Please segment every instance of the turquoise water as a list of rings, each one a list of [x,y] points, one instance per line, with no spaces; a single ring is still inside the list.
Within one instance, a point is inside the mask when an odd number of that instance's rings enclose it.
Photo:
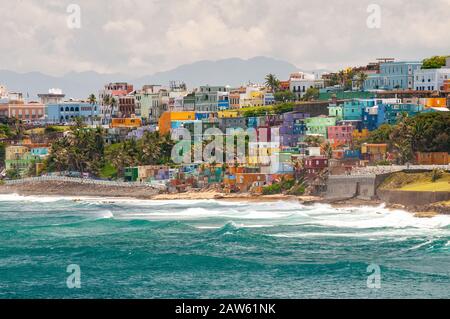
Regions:
[[[0,195],[0,298],[409,298],[450,298],[450,216],[440,216],[430,219],[419,219],[406,212],[387,210],[381,207],[337,209],[324,205],[306,207],[294,202],[254,203],[207,201],[149,201],[83,198],[79,200]],[[381,267],[380,289],[369,289],[367,285],[367,266],[375,263]],[[67,288],[67,265],[79,264],[81,289]]]

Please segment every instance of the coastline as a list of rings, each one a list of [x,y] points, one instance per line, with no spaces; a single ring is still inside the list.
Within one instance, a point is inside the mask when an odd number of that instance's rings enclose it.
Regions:
[[[431,203],[428,205],[418,207],[416,206],[409,207],[404,205],[394,204],[387,204],[380,200],[363,200],[354,198],[348,199],[339,199],[331,200],[323,197],[313,196],[297,196],[280,194],[274,195],[261,195],[246,193],[223,193],[213,190],[194,190],[183,193],[164,193],[156,189],[144,186],[123,187],[119,186],[109,186],[77,183],[71,182],[42,181],[16,185],[0,185],[0,194],[16,194],[22,196],[55,196],[73,197],[75,201],[79,197],[107,198],[110,199],[116,198],[123,199],[125,198],[143,200],[159,200],[163,201],[178,200],[212,200],[235,201],[260,202],[297,201],[304,205],[323,204],[327,204],[337,208],[361,207],[366,206],[379,206],[384,204],[386,208],[394,210],[403,210],[415,214],[416,217],[425,218],[429,218],[441,214],[450,214],[449,207],[441,203]]]

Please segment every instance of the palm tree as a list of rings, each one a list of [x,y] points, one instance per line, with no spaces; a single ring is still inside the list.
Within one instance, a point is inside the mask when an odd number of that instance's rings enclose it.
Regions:
[[[280,86],[280,82],[274,74],[268,74],[265,78],[265,85],[269,88],[274,92],[278,90]]]
[[[91,124],[93,124],[93,111],[94,107],[97,102],[97,98],[96,98],[95,94],[90,94],[90,97],[89,95],[88,100],[91,106]]]
[[[364,89],[364,84],[368,77],[368,75],[367,74],[363,72],[359,72],[357,76],[357,82],[360,89],[362,92]]]
[[[91,105],[95,105],[97,101],[97,99],[95,95],[96,94],[90,94],[88,98],[88,100]]]
[[[341,86],[344,87],[345,85],[346,78],[346,74],[344,70],[340,70],[342,71],[339,71],[338,76]]]
[[[326,157],[329,159],[332,157],[333,149],[330,143],[327,141],[321,145],[321,148]]]

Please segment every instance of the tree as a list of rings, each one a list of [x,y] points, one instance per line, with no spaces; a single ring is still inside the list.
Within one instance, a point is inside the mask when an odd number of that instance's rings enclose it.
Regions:
[[[15,179],[20,179],[21,177],[20,170],[16,167],[14,167],[6,171],[6,176],[7,178],[12,180]]]
[[[284,103],[294,101],[296,100],[296,95],[292,92],[288,90],[284,91],[279,91],[274,93],[274,97],[276,102],[280,102]]]
[[[96,94],[90,94],[88,98],[89,103],[93,106],[94,105],[97,103],[97,99],[95,95]]]
[[[323,136],[315,135],[310,135],[306,137],[304,141],[308,146],[313,147],[320,147],[325,141],[324,137]]]
[[[367,79],[368,79],[368,75],[367,74],[363,72],[359,72],[357,75],[357,82],[358,86],[362,92],[364,89],[364,84]]]
[[[320,92],[318,88],[308,88],[304,95],[303,94],[302,100],[307,101],[313,100],[318,98],[319,96],[319,92]]]
[[[275,92],[279,89],[280,83],[280,82],[274,74],[268,74],[265,78],[265,85],[269,88],[274,92]]]
[[[427,58],[423,60],[422,69],[436,69],[441,68],[441,67],[446,65],[446,58],[450,56],[432,56],[434,57]]]
[[[321,149],[323,153],[328,159],[332,158],[333,150],[331,144],[327,141],[321,145]]]

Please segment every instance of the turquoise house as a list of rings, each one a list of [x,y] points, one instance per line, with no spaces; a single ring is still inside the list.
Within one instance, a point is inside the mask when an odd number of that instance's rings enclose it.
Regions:
[[[365,108],[372,107],[376,105],[376,101],[372,99],[352,99],[354,100],[344,102],[343,111],[343,119],[346,121],[358,121],[362,120]]]

